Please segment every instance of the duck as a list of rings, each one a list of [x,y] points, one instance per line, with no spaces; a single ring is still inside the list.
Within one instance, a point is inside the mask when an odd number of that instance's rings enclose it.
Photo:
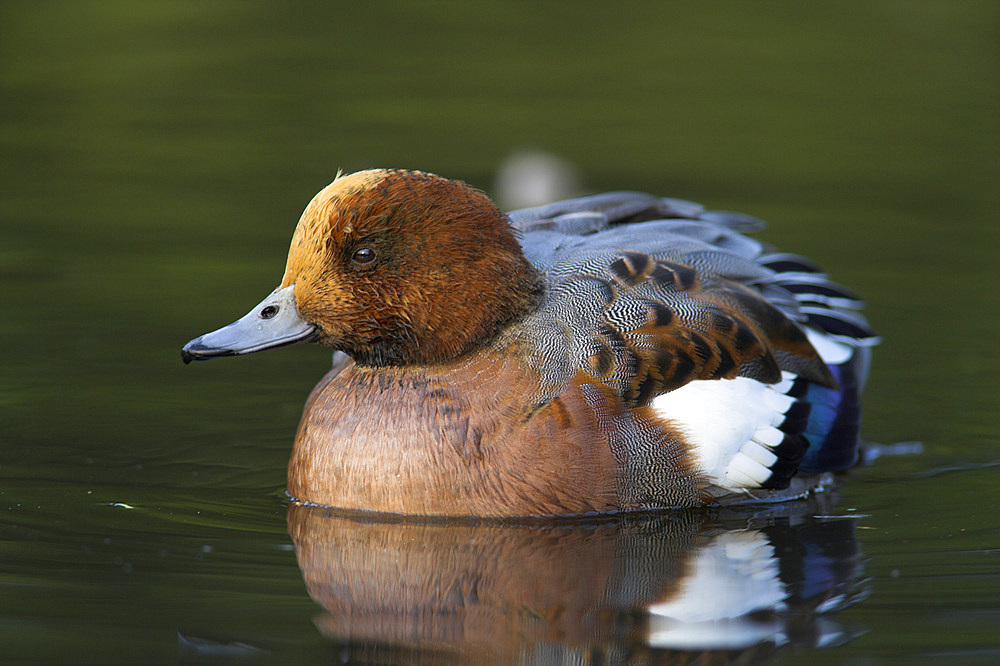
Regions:
[[[742,213],[710,210],[689,201],[629,191],[589,195],[504,214],[484,193],[462,182],[411,169],[372,169],[338,176],[308,203],[293,233],[283,277],[276,289],[238,321],[189,341],[181,350],[184,363],[314,342],[333,350],[333,364],[306,399],[288,467],[287,492],[292,502],[386,514],[495,518],[613,514],[784,500],[814,491],[829,477],[854,465],[858,457],[862,391],[877,337],[861,312],[863,304],[854,292],[832,281],[815,262],[748,237],[766,225]]]

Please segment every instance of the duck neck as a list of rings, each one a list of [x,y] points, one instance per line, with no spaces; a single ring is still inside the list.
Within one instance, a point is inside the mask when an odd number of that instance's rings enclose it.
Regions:
[[[450,364],[496,344],[499,337],[538,308],[544,296],[544,281],[542,275],[521,255],[506,265],[510,272],[497,275],[495,280],[476,280],[474,297],[466,296],[464,285],[455,286],[453,295],[425,294],[425,308],[410,308],[410,316],[386,327],[356,346],[344,349],[360,367],[398,367],[415,366],[424,368]]]

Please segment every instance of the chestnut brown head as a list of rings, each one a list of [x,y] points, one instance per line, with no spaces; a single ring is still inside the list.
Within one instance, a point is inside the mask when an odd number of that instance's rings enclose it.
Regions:
[[[305,209],[293,236],[283,279],[275,292],[244,319],[256,315],[254,335],[259,335],[262,319],[294,303],[295,316],[310,329],[306,339],[346,352],[362,365],[436,364],[453,359],[491,341],[499,331],[537,306],[542,290],[540,276],[524,257],[505,215],[482,193],[465,184],[423,172],[378,169],[340,177],[317,194]],[[222,353],[213,353],[210,337],[226,331],[229,327],[190,342],[185,349],[186,359],[246,353],[230,343],[235,335],[223,336],[229,347]],[[252,352],[268,347],[256,339]],[[282,332],[280,345],[290,344]]]

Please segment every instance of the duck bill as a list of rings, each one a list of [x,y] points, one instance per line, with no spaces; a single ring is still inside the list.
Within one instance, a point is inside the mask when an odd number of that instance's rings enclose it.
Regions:
[[[317,336],[316,326],[303,320],[298,314],[294,296],[294,284],[276,290],[242,318],[229,325],[191,340],[182,349],[182,360],[186,363],[196,360],[207,360],[218,357],[240,355],[309,342]]]

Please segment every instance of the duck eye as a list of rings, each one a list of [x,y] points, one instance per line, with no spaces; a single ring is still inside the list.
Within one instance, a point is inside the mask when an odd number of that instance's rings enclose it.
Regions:
[[[264,319],[269,319],[274,317],[279,311],[279,307],[274,305],[269,305],[260,310],[259,316]]]
[[[355,251],[352,256],[352,261],[361,265],[367,265],[372,263],[376,257],[375,251],[370,248],[364,247]]]

